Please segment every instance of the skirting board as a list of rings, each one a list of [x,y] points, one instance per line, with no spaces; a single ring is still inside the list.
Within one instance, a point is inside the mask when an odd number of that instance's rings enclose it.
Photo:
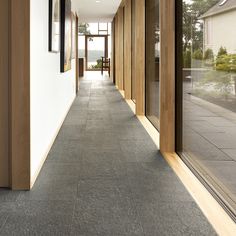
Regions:
[[[227,236],[234,236],[236,231],[236,224],[209,192],[205,187],[191,171],[176,153],[162,153],[165,159],[178,177],[181,181],[187,190],[193,198],[203,213],[215,230],[218,235]],[[140,121],[158,148],[159,146],[159,133],[151,123],[145,116],[137,116]],[[126,100],[127,103],[135,115],[135,103],[131,100]],[[121,95],[123,96],[123,91],[120,91]]]
[[[61,128],[63,124],[65,119],[69,112],[74,101],[76,97],[77,96],[75,96],[66,112],[60,124],[59,125],[57,130],[54,136],[45,153],[35,174],[34,175],[31,179],[31,185],[30,183],[31,190],[34,185],[41,170],[44,164],[51,149]]]

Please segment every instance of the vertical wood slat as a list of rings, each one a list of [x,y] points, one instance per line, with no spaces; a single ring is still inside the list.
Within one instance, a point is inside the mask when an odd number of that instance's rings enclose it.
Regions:
[[[120,7],[118,11],[118,53],[118,62],[117,62],[119,66],[118,77],[118,88],[121,90],[125,89],[124,88],[124,8],[122,7]]]
[[[113,19],[112,24],[112,36],[111,34],[112,42],[111,58],[111,77],[114,84],[115,84],[116,79],[115,76],[115,19]]]
[[[132,34],[131,25],[131,8],[132,4],[131,0],[127,0],[125,1],[124,12],[124,82],[125,98],[127,99],[131,99],[131,55],[132,51],[131,46],[131,32]]]
[[[136,94],[135,77],[136,79],[135,62],[135,2],[136,4],[135,0],[131,0],[131,33],[131,66],[131,96],[133,101],[135,100]]]
[[[160,0],[160,38],[161,45],[160,66],[160,149],[162,153],[167,152],[175,152],[175,12],[175,1],[171,0]]]
[[[136,100],[136,115],[145,115],[145,0],[135,0],[135,40],[134,44],[135,50],[135,60],[134,64],[135,68],[135,74]]]
[[[10,58],[11,98],[11,187],[15,190],[26,190],[30,189],[30,0],[11,0],[11,39]]]
[[[115,83],[118,88],[119,86],[119,62],[118,64],[119,60],[119,45],[118,30],[118,15],[117,13],[114,19],[115,29]]]
[[[9,7],[9,0],[1,0],[0,5],[0,31],[2,32],[1,36],[0,51],[0,187],[9,187],[9,42],[9,12],[10,14]]]

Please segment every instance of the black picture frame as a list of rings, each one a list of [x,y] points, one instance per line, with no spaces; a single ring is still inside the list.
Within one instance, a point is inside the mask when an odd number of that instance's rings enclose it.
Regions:
[[[59,53],[60,51],[60,0],[49,0],[49,39],[48,48],[49,52]]]
[[[60,29],[61,33],[61,47],[60,64],[61,71],[62,73],[67,71],[71,70],[72,50],[72,31],[71,12],[71,0],[61,0],[61,25]]]

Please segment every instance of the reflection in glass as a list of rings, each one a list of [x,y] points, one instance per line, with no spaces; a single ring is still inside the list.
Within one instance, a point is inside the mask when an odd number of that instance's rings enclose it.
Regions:
[[[160,113],[159,104],[159,74],[160,52],[160,39],[159,16],[159,0],[146,0],[146,115],[156,128],[159,129],[159,117]]]
[[[236,12],[235,8],[230,11],[226,10],[236,6],[236,1],[227,1],[223,4],[217,0],[209,0],[196,5],[196,1],[186,0],[182,2],[183,12],[183,100],[183,145],[182,149],[185,157],[223,197],[227,204],[236,212],[236,105],[236,42],[235,38],[236,16]],[[221,14],[217,14],[220,10]]]

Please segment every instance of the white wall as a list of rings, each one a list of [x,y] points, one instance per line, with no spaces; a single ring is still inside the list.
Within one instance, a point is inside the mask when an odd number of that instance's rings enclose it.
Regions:
[[[48,53],[48,0],[31,0],[31,31],[30,35],[31,39],[31,86],[30,84],[31,92],[31,170],[31,181],[33,181],[37,174],[46,155],[69,108],[75,97],[75,60],[72,61],[72,70],[65,73],[60,73],[60,54]]]
[[[236,43],[235,39],[236,37],[236,29],[235,31],[236,23],[236,10],[232,10],[234,11],[229,11],[222,14],[216,15],[208,18],[205,22],[206,31],[205,31],[207,35],[205,35],[205,49],[210,48],[212,49],[215,55],[217,55],[218,51],[221,46],[226,47],[228,53],[236,53]]]

